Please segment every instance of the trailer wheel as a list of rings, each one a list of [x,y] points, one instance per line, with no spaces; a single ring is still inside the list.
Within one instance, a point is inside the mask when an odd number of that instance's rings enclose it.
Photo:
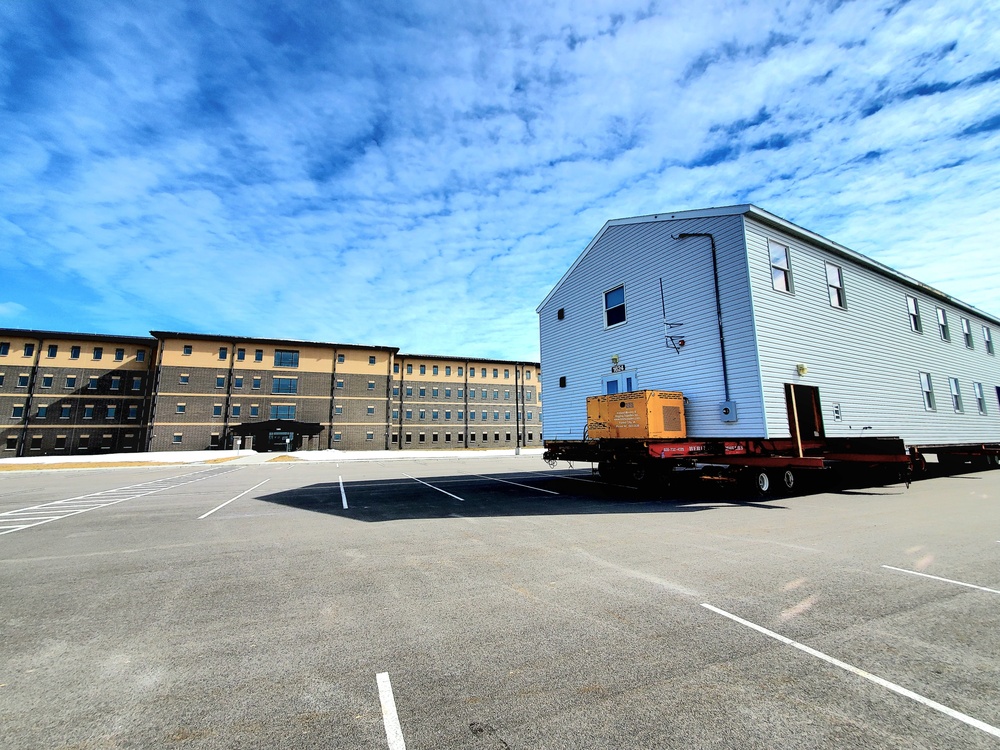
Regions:
[[[796,485],[797,479],[792,469],[786,469],[782,474],[781,480],[783,489],[786,493],[790,493],[794,491]]]
[[[771,479],[767,471],[763,469],[749,469],[746,474],[746,483],[749,490],[759,497],[764,497],[770,494],[772,487]]]

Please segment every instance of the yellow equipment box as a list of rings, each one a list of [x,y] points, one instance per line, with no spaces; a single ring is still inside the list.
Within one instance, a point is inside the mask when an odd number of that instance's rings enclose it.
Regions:
[[[686,438],[686,424],[682,392],[653,391],[649,390],[587,397],[587,434],[590,439],[607,438],[657,439]]]

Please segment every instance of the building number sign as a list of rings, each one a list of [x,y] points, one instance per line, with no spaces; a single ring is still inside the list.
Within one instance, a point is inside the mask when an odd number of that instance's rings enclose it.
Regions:
[[[624,372],[626,368],[624,364],[616,364],[611,367],[611,372],[612,374]]]

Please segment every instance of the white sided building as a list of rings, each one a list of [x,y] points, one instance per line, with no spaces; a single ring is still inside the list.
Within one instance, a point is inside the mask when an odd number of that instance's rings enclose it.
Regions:
[[[585,439],[587,396],[650,389],[683,392],[690,438],[795,438],[793,412],[802,438],[898,436],[911,446],[1000,443],[1000,320],[831,241],[749,204],[613,220],[606,223],[537,309],[540,320],[542,390],[545,394],[544,441]]]

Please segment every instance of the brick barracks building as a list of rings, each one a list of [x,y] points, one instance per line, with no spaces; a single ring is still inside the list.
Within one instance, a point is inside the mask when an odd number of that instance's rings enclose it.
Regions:
[[[0,458],[243,447],[258,450],[379,450],[500,448],[541,446],[541,409],[539,363],[533,362],[401,354],[397,348],[152,331],[149,338],[12,329],[0,329]]]

